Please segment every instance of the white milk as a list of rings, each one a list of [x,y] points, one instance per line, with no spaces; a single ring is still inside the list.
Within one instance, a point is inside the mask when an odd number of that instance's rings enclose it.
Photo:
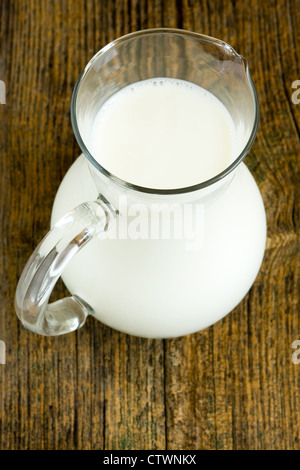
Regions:
[[[99,163],[111,173],[128,182],[145,187],[170,189],[195,185],[215,176],[227,167],[233,159],[234,148],[234,126],[230,114],[221,102],[213,95],[199,86],[186,81],[167,78],[145,80],[126,87],[117,93],[104,104],[96,117],[90,133],[88,145],[90,152]]]
[[[224,185],[203,198],[203,190],[186,195],[196,202],[204,203],[204,244],[197,250],[186,250],[186,240],[116,239],[94,239],[74,257],[63,274],[63,280],[72,294],[76,294],[92,306],[97,319],[112,327],[130,334],[147,337],[173,337],[191,333],[207,327],[225,316],[240,302],[251,286],[257,274],[263,257],[266,235],[265,213],[260,193],[254,180],[245,165],[241,163],[233,174],[229,174]],[[113,97],[99,113],[90,134],[88,145],[95,158],[110,172],[130,182],[154,188],[171,188],[193,185],[210,178],[224,169],[234,157],[233,125],[227,112],[219,101],[198,87],[167,79],[158,79],[133,86]],[[63,215],[81,202],[97,199],[98,192],[91,175],[87,159],[81,155],[72,165],[61,184],[53,206],[52,225]],[[162,196],[162,201],[171,203],[177,199],[172,196]],[[136,192],[136,203],[143,199],[144,195]],[[123,195],[131,192],[119,189]],[[108,188],[114,192],[114,183]]]

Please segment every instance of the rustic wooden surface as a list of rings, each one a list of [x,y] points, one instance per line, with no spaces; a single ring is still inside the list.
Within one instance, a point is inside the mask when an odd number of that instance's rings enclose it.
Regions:
[[[292,342],[300,338],[299,303],[299,155],[300,106],[292,103],[292,82],[300,77],[300,9],[297,0],[202,1],[120,0],[109,1],[91,0],[0,0],[0,79],[5,81],[7,90],[6,105],[0,105],[0,173],[1,193],[0,216],[1,231],[0,274],[0,339],[7,344],[6,365],[0,365],[0,449],[300,449],[300,366],[292,362]],[[248,59],[261,107],[261,122],[256,141],[246,161],[260,187],[266,207],[268,223],[267,249],[261,270],[253,287],[241,304],[226,318],[203,332],[172,340],[145,340],[121,334],[89,318],[84,328],[75,333],[56,338],[41,337],[24,330],[14,313],[13,300],[17,280],[29,255],[48,228],[52,203],[61,179],[79,153],[71,127],[69,109],[71,93],[80,71],[96,51],[116,37],[138,29],[161,26],[185,28],[224,39]],[[61,285],[57,295],[63,294],[64,289]]]

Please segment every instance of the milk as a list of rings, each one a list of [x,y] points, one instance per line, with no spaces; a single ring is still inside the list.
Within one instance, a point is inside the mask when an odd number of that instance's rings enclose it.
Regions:
[[[222,103],[213,95],[199,86],[186,81],[167,78],[157,78],[142,81],[126,87],[114,95],[101,107],[90,130],[88,148],[95,159],[109,172],[128,182],[144,187],[168,189],[187,187],[198,184],[215,176],[227,167],[234,158],[234,145],[235,131],[233,122],[229,113]]]
[[[87,244],[69,263],[62,277],[70,292],[79,296],[94,309],[94,316],[103,323],[126,333],[144,337],[167,338],[195,332],[211,325],[229,313],[242,299],[253,283],[262,261],[266,237],[266,225],[264,207],[260,193],[254,180],[244,163],[240,163],[236,170],[225,179],[221,187],[211,186],[211,194],[203,196],[203,190],[177,196],[160,196],[162,202],[172,203],[188,199],[193,205],[202,204],[204,208],[203,243],[197,250],[187,250],[185,238],[164,240],[121,238],[105,239],[96,238]],[[93,156],[104,168],[125,181],[152,188],[179,188],[199,183],[218,174],[235,158],[236,142],[233,123],[226,109],[216,98],[196,85],[164,78],[137,83],[117,93],[100,109],[92,126],[85,134],[90,136],[86,143]],[[82,202],[96,199],[99,193],[107,190],[106,186],[92,177],[88,160],[82,155],[74,162],[60,185],[53,207],[51,225],[71,209]],[[124,189],[111,181],[108,189],[116,204],[118,196],[128,196],[129,200],[151,205],[158,197]],[[113,223],[118,224],[124,215],[120,213]]]

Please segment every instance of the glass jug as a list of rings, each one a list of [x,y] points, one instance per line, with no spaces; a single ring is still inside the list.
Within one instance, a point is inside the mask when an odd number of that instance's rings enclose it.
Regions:
[[[126,35],[107,45],[94,56],[80,75],[74,90],[71,103],[71,117],[73,129],[82,154],[69,169],[58,190],[52,211],[51,230],[37,247],[27,263],[18,283],[15,299],[15,309],[23,325],[29,330],[44,335],[59,335],[81,328],[88,314],[119,331],[142,337],[163,338],[186,335],[208,327],[228,314],[245,296],[255,280],[263,259],[266,239],[266,222],[264,206],[258,187],[243,161],[255,138],[259,117],[258,99],[245,59],[223,41],[188,31],[162,28],[140,31]],[[169,77],[195,83],[215,95],[227,108],[235,125],[237,147],[235,158],[226,169],[207,180],[191,186],[167,189],[144,187],[122,180],[100,165],[89,150],[88,132],[100,108],[114,94],[129,84],[155,77]],[[60,275],[72,296],[48,304],[53,289]],[[167,220],[168,235],[156,227],[162,219]],[[178,220],[188,225],[179,227]]]

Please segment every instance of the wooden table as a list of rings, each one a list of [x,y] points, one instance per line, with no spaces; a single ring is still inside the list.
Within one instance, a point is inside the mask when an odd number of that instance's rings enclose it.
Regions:
[[[300,338],[299,305],[299,146],[300,106],[292,102],[292,83],[300,78],[300,9],[297,1],[212,1],[60,0],[0,0],[0,78],[6,84],[6,105],[0,104],[1,258],[0,266],[1,282],[0,340],[6,343],[6,365],[0,364],[0,449],[300,449],[300,365],[292,362],[292,343]],[[25,330],[15,316],[13,301],[17,280],[30,253],[48,229],[52,203],[61,179],[78,155],[79,150],[72,131],[69,112],[71,93],[80,71],[97,50],[113,39],[134,30],[159,26],[184,28],[221,38],[232,45],[247,58],[260,101],[261,121],[256,141],[246,160],[261,190],[267,212],[268,228],[267,248],[262,268],[249,294],[229,316],[203,332],[171,340],[145,340],[119,333],[89,318],[85,327],[76,333],[54,338],[41,337]],[[64,295],[65,289],[61,284],[56,295]]]

